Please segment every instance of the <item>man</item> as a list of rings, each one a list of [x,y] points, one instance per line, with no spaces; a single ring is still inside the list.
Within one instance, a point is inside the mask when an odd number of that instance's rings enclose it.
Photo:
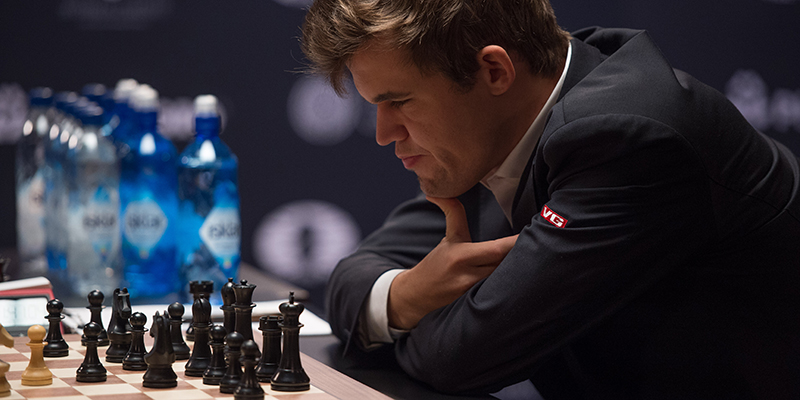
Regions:
[[[797,158],[786,148],[754,130],[724,96],[669,65],[644,31],[591,28],[570,35],[559,28],[548,0],[425,0],[317,0],[308,12],[301,44],[315,71],[325,74],[339,93],[348,70],[360,95],[377,106],[377,140],[380,145],[394,144],[397,157],[417,176],[425,196],[404,203],[331,274],[328,290],[328,317],[334,332],[353,350],[392,345],[404,371],[442,391],[459,393],[490,392],[529,378],[546,399],[577,398],[800,398],[800,184]]]

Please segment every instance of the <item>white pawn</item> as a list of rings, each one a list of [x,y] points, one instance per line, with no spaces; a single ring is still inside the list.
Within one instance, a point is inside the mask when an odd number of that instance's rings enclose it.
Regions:
[[[45,363],[43,355],[43,349],[44,345],[43,341],[46,335],[46,331],[44,327],[40,325],[33,325],[28,330],[28,336],[31,342],[27,343],[31,350],[30,361],[22,376],[21,384],[28,386],[40,386],[52,384],[52,374]]]

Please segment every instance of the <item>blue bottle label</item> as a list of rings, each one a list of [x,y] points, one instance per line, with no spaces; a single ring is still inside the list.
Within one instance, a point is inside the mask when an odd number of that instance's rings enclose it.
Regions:
[[[240,251],[241,234],[239,209],[230,207],[214,207],[208,215],[205,220],[199,231],[199,235],[201,239],[219,262],[222,267],[227,269],[232,266],[233,259],[239,255]]]
[[[165,214],[156,202],[148,198],[129,203],[124,213],[123,228],[123,235],[128,242],[137,248],[142,258],[147,258],[151,250],[160,240],[166,230],[168,224],[168,220]]]
[[[108,257],[113,254],[117,245],[114,239],[117,237],[119,230],[117,214],[117,208],[113,204],[96,202],[97,203],[90,203],[85,210],[81,219],[83,229],[96,254],[100,257],[101,261],[105,262]]]

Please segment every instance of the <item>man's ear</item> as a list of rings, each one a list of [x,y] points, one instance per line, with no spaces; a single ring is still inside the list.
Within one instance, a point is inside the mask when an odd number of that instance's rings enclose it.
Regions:
[[[477,60],[480,68],[477,74],[477,80],[483,80],[493,95],[500,95],[504,93],[511,87],[515,80],[516,76],[515,66],[505,49],[496,45],[489,45],[480,50],[477,55]]]

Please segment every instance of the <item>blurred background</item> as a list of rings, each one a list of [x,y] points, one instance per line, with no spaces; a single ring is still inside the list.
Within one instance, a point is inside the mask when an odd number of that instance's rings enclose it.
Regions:
[[[193,135],[192,99],[199,94],[215,94],[219,99],[224,122],[222,138],[239,158],[239,189],[241,201],[241,260],[311,292],[311,303],[321,309],[325,280],[338,259],[348,254],[363,237],[378,227],[392,208],[418,192],[416,180],[393,155],[393,148],[380,148],[374,141],[375,110],[352,90],[349,97],[339,98],[318,78],[300,73],[304,61],[297,42],[305,10],[311,0],[86,0],[6,1],[0,3],[0,186],[0,250],[16,247],[14,176],[14,146],[21,134],[28,106],[28,90],[45,85],[56,91],[79,90],[87,83],[100,82],[111,88],[122,78],[133,78],[156,89],[161,97],[159,124],[162,134],[173,141],[180,152]],[[551,0],[561,25],[569,31],[593,25],[647,29],[673,65],[726,94],[756,127],[800,153],[800,0],[630,0],[578,1]]]

